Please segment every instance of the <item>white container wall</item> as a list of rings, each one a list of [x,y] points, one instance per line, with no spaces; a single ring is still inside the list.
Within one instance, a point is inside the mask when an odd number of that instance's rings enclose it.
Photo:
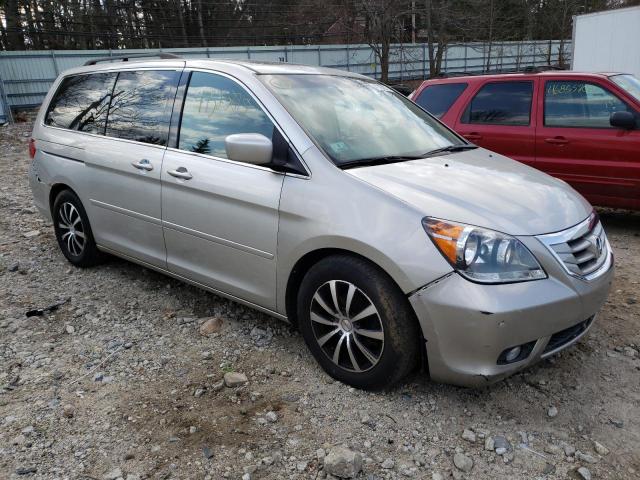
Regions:
[[[640,79],[640,6],[583,15],[574,17],[572,69],[577,71],[594,72],[614,72],[631,73]]]

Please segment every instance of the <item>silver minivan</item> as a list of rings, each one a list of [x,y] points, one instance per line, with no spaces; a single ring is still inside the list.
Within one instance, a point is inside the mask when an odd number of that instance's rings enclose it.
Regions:
[[[483,385],[501,379],[576,342],[590,328],[609,291],[613,276],[613,255],[600,221],[588,202],[565,183],[512,160],[470,144],[412,102],[382,84],[358,74],[306,66],[229,61],[131,58],[121,62],[96,62],[64,72],[53,84],[37,117],[30,146],[30,181],[36,205],[53,222],[56,238],[65,257],[77,267],[95,266],[108,252],[287,320],[299,328],[314,357],[332,377],[359,388],[380,389],[393,385],[414,370],[424,369],[434,380],[463,385]]]

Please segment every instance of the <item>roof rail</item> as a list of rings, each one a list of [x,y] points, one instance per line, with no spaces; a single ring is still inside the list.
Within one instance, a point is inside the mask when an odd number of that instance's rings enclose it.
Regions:
[[[528,66],[524,67],[522,71],[526,73],[541,73],[547,71],[558,71],[567,70],[567,68],[559,65],[544,65],[542,66]]]
[[[142,58],[149,58],[158,57],[161,59],[183,59],[179,56],[171,53],[152,53],[148,54],[141,54],[123,55],[119,55],[107,57],[102,57],[85,62],[84,65],[87,66],[94,65],[100,62],[106,62],[115,60],[119,60],[123,62],[127,62],[131,59]]]

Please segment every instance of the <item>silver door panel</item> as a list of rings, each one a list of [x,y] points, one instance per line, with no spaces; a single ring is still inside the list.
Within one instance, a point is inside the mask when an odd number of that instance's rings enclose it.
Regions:
[[[89,212],[97,243],[158,266],[165,266],[165,248],[161,222],[160,177],[164,148],[135,142],[105,137],[95,137],[86,153],[87,177],[89,203],[85,202],[85,207]],[[138,168],[132,164],[145,160],[146,169]]]
[[[163,168],[162,212],[167,252],[167,268],[174,273],[191,278],[196,281],[271,309],[275,308],[276,277],[275,258],[277,246],[278,209],[283,175],[264,169],[185,152],[169,149],[164,157]],[[187,180],[175,177],[167,173],[182,168],[192,176]]]

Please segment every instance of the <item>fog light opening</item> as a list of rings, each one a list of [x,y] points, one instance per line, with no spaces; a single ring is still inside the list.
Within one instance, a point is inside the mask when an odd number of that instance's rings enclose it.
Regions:
[[[516,346],[510,347],[504,350],[500,355],[497,360],[497,365],[504,365],[513,363],[521,361],[527,358],[531,353],[536,342],[532,341],[527,343]]]
[[[516,360],[519,356],[522,350],[521,346],[517,346],[506,351],[505,359],[507,363],[511,363]]]

